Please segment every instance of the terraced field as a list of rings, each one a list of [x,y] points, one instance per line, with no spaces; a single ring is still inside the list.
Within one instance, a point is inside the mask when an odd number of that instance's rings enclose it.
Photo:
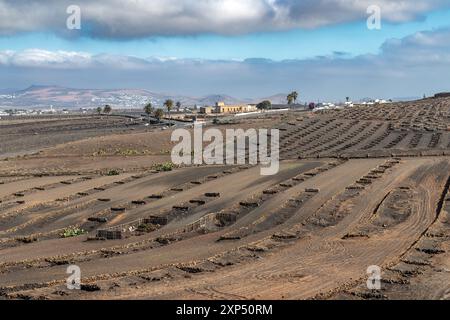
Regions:
[[[137,166],[114,174],[86,170],[81,172],[46,171],[44,176],[4,173],[0,181],[0,297],[4,299],[261,299],[450,299],[450,160],[448,156],[450,140],[450,101],[443,99],[429,99],[415,102],[313,113],[288,112],[280,115],[264,115],[281,133],[281,164],[279,174],[272,176],[261,176],[258,166],[206,166],[178,168],[167,172]],[[82,275],[82,290],[69,290],[66,286],[68,265],[79,265]],[[378,265],[382,271],[380,290],[369,290],[366,285],[368,266]],[[86,232],[72,237],[62,236],[69,226]],[[136,155],[119,161],[135,161]]]
[[[315,116],[305,117],[287,118],[285,123],[279,127],[282,132],[282,154],[284,158],[309,158],[346,157],[357,158],[401,156],[406,157],[412,157],[424,155],[450,155],[449,101],[444,99],[427,99],[416,102],[383,105],[375,107],[356,107],[342,110],[320,111]]]
[[[91,137],[96,137],[126,131],[136,126],[139,121],[124,117],[109,117],[80,115],[78,116],[43,116],[39,118],[10,119],[6,118],[0,121],[0,131],[2,135],[2,142],[0,148],[0,156],[12,156],[37,152],[43,148]]]

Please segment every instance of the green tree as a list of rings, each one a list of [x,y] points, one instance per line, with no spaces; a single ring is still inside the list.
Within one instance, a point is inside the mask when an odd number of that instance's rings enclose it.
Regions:
[[[291,105],[293,103],[294,99],[293,95],[291,94],[290,93],[287,97],[287,101],[288,105]]]
[[[105,106],[103,110],[104,113],[109,114],[112,112],[112,109],[110,105],[105,105]]]
[[[298,98],[298,92],[297,91],[293,91],[291,94],[294,101],[295,104]]]
[[[295,104],[298,98],[298,92],[294,91],[290,93],[287,97],[287,101],[289,105],[293,104],[294,102]]]
[[[260,103],[256,106],[258,108],[256,109],[263,110],[267,110],[272,108],[272,103],[270,101],[266,100]]]
[[[153,113],[154,109],[151,103],[148,103],[144,108],[144,112],[147,114],[148,118],[148,122],[150,122],[150,115]]]
[[[163,110],[158,108],[158,110],[157,108],[154,112],[154,116],[160,123],[162,118],[163,118],[164,114]]]
[[[179,101],[177,101],[176,104],[177,112],[180,112],[180,110],[182,106],[181,102]]]
[[[97,107],[97,109],[96,110],[99,115],[102,113],[102,108],[101,107]]]

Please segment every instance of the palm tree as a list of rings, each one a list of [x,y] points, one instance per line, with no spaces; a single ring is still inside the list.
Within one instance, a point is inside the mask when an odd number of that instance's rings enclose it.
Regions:
[[[177,112],[180,112],[180,110],[182,106],[181,102],[179,101],[176,102]]]
[[[293,103],[294,99],[293,95],[292,94],[292,93],[288,95],[287,98],[288,105],[291,105]]]
[[[173,100],[169,99],[164,102],[164,105],[167,109],[169,117],[169,120],[171,120],[171,111],[173,108],[174,103]]]
[[[154,112],[154,117],[159,121],[157,122],[161,122],[162,117],[163,119],[164,113],[162,109],[156,109]]]
[[[151,103],[149,103],[144,107],[144,111],[147,115],[148,117],[148,121],[150,124],[150,115],[153,113],[154,109]]]
[[[104,113],[108,114],[112,112],[112,109],[110,105],[105,105],[104,110],[103,108]]]
[[[294,101],[295,104],[298,98],[298,93],[295,91],[294,90],[291,94]]]

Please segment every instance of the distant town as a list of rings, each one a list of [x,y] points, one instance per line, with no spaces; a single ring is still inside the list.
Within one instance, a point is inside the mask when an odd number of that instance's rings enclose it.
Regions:
[[[280,94],[254,101],[250,99],[240,99],[224,95],[212,95],[199,98],[193,98],[179,95],[171,96],[164,94],[158,94],[143,90],[106,90],[72,89],[57,87],[33,86],[23,90],[0,94],[0,117],[15,116],[26,116],[103,113],[98,110],[106,106],[113,112],[142,111],[144,106],[150,103],[154,109],[166,108],[165,104],[168,100],[173,101],[174,107],[173,117],[178,119],[185,118],[189,119],[196,116],[203,117],[219,116],[229,114],[243,114],[262,111],[266,109],[276,110],[285,109],[311,110],[315,111],[351,107],[355,105],[363,105],[386,104],[394,100],[378,98],[374,99],[368,98],[354,102],[348,96],[338,102],[298,102],[301,98],[296,91],[286,94]]]
[[[222,101],[218,101],[214,106],[200,106],[196,105],[192,106],[185,106],[177,108],[174,114],[174,118],[180,117],[180,114],[193,114],[201,116],[214,116],[232,114],[242,114],[260,112],[257,104],[235,104],[229,105]],[[98,111],[99,107],[71,109],[65,108],[55,108],[52,106],[46,108],[38,107],[32,107],[31,109],[19,108],[13,108],[0,110],[0,117],[13,116],[31,116],[65,114],[73,114],[106,113]],[[377,100],[365,101],[356,103],[349,101],[342,103],[335,103],[327,102],[323,103],[295,104],[271,104],[269,109],[273,110],[288,109],[301,109],[314,111],[352,107],[356,105],[369,105],[384,104],[392,102],[382,99],[375,99]],[[105,104],[112,109],[108,114],[117,111],[123,112],[128,110],[137,112],[136,108],[113,108],[109,104]],[[155,108],[164,108],[164,106],[158,106]]]

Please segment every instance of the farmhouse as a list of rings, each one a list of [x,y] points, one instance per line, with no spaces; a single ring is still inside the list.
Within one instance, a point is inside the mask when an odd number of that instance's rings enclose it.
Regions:
[[[208,106],[203,106],[205,107],[200,107],[200,114],[210,114],[212,113],[214,109],[213,108]]]
[[[231,113],[239,113],[252,112],[257,110],[256,106],[254,105],[243,104],[235,105],[227,105],[223,102],[217,102],[215,108],[215,112],[220,114]]]

